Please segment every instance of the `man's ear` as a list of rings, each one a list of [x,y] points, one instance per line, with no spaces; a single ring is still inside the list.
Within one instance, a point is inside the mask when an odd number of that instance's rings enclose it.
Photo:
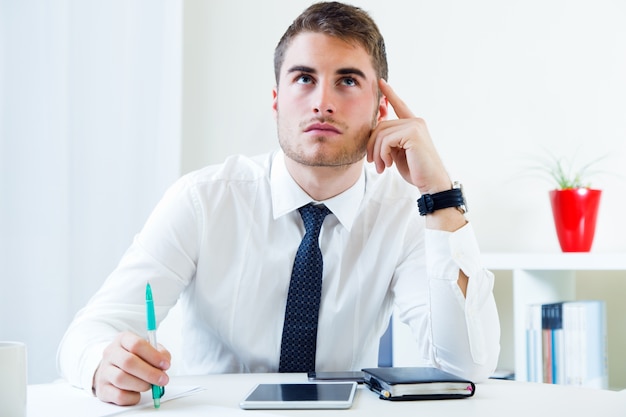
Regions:
[[[379,101],[378,110],[378,116],[377,121],[380,122],[387,119],[389,112],[388,107],[389,105],[387,97],[383,95],[382,94]]]
[[[272,107],[275,119],[277,118],[278,106],[278,101],[277,103],[278,97],[277,87],[274,87],[272,91],[273,102],[272,103]]]

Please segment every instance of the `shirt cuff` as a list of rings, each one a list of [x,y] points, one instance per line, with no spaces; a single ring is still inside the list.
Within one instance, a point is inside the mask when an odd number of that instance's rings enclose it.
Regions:
[[[426,229],[426,245],[428,269],[434,279],[442,279],[454,281],[458,280],[458,270],[460,269],[469,277],[475,276],[482,270],[480,252],[474,233],[472,225],[469,222],[455,232],[450,232],[430,229]]]

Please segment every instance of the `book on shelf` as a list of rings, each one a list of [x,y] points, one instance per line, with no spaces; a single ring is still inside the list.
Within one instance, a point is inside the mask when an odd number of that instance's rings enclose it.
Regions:
[[[564,336],[562,310],[563,303],[553,303],[551,304],[545,304],[541,306],[542,320],[542,336],[543,382],[547,383],[562,384],[565,379],[564,358]]]
[[[527,311],[526,330],[527,380],[531,382],[543,382],[542,329],[542,304],[533,304],[528,306]]]
[[[606,313],[605,302],[596,300],[576,301],[529,305],[527,311],[526,339],[527,381],[585,386],[599,388],[608,388]]]

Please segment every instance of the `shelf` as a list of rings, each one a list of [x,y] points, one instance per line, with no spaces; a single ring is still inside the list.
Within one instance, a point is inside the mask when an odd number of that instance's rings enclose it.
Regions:
[[[526,328],[527,306],[531,304],[542,304],[576,299],[576,271],[626,271],[626,253],[559,253],[486,253],[482,255],[483,265],[488,269],[494,271],[512,271],[513,283],[512,293],[513,333],[513,347],[515,376],[517,380],[527,381],[526,350]]]
[[[626,270],[626,253],[596,253],[591,252],[587,253],[484,253],[482,257],[484,265],[487,269],[494,270],[537,270],[552,271],[563,270],[574,271],[613,270],[617,271],[622,270]]]

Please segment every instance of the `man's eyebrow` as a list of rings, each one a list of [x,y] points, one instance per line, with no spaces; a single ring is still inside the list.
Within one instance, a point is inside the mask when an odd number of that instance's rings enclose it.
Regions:
[[[336,71],[336,74],[341,75],[354,75],[365,79],[367,78],[364,72],[357,68],[347,67],[349,68],[341,68]],[[302,65],[297,65],[288,69],[286,73],[292,73],[297,72],[315,74],[318,72],[314,68]]]
[[[364,72],[356,68],[343,68],[338,70],[337,69],[337,74],[342,75],[355,75],[365,79],[367,78]]]
[[[296,66],[294,66],[288,69],[287,73],[299,72],[308,73],[316,73],[316,70],[310,67],[298,65]]]

